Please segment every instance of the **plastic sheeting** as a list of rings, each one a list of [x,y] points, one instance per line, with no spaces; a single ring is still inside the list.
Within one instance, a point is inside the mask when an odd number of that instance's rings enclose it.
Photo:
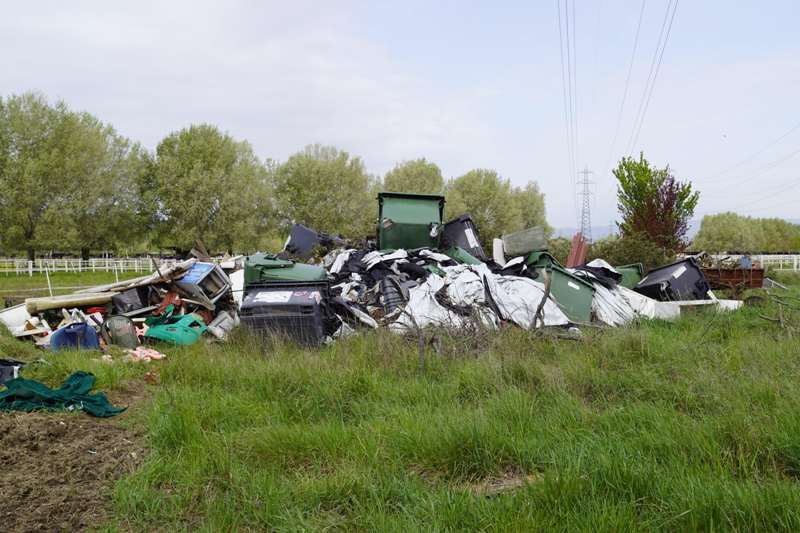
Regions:
[[[528,278],[494,275],[485,264],[444,267],[445,277],[430,275],[424,283],[410,290],[409,300],[403,313],[389,327],[393,330],[406,331],[415,327],[422,328],[431,325],[457,328],[476,321],[488,327],[497,327],[501,318],[526,329],[533,327],[537,308],[544,295],[544,285]],[[562,326],[570,323],[553,299],[548,298],[543,308],[544,326]],[[448,306],[443,305],[437,295],[441,291],[446,295]],[[470,309],[470,314],[458,312],[462,309]]]

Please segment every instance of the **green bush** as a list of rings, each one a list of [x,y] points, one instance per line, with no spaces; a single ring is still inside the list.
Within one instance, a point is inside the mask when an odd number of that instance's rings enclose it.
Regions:
[[[587,255],[587,262],[597,258],[603,259],[613,265],[621,265],[633,263],[642,263],[646,270],[675,261],[675,255],[659,246],[641,234],[636,234],[632,236],[622,237],[612,236],[597,241],[590,245]]]
[[[551,255],[552,255],[562,264],[566,264],[567,259],[571,248],[571,241],[568,239],[563,237],[559,237],[548,240],[548,249]]]

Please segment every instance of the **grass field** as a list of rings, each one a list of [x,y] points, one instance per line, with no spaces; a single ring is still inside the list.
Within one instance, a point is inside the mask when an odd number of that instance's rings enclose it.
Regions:
[[[784,307],[785,328],[760,316],[778,316],[774,303],[724,315],[705,312],[671,323],[651,322],[620,329],[586,330],[580,341],[537,337],[516,328],[470,338],[445,336],[426,345],[422,368],[416,341],[381,332],[364,333],[318,350],[304,350],[275,341],[262,346],[241,333],[226,344],[167,350],[168,360],[147,365],[101,363],[97,353],[45,354],[0,336],[0,354],[47,361],[27,367],[24,374],[55,385],[75,369],[95,372],[101,389],[142,396],[124,422],[146,428],[149,454],[142,467],[116,484],[111,529],[158,530],[494,530],[798,530],[800,526],[800,344],[796,311]],[[148,385],[142,378],[147,371],[157,375],[156,384]]]
[[[9,274],[0,274],[0,309],[4,306],[7,300],[11,304],[20,302],[27,297],[40,297],[49,295],[46,275],[37,273],[32,276]],[[50,274],[50,283],[54,295],[71,293],[79,287],[88,287],[116,282],[115,272],[56,272]],[[137,277],[144,275],[143,273],[129,272],[118,272],[119,281]]]

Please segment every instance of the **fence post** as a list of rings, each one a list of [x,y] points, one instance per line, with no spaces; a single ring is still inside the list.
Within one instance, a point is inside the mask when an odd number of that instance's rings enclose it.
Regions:
[[[33,273],[33,261],[28,261],[28,269],[29,277],[32,277]]]
[[[47,284],[50,297],[54,296],[53,295],[53,294],[50,277],[49,274],[49,268],[48,270],[46,263],[44,266]]]

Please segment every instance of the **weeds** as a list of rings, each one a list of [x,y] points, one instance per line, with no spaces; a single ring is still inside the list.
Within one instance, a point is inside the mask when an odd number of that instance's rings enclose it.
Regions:
[[[26,368],[25,375],[57,383],[74,368],[96,372],[98,388],[123,389],[129,381],[157,368],[160,378],[141,423],[147,427],[150,454],[144,466],[118,484],[114,500],[120,529],[294,530],[309,529],[374,530],[694,530],[698,529],[783,530],[800,528],[800,384],[800,342],[778,324],[762,320],[758,315],[776,316],[778,304],[767,299],[761,305],[724,315],[702,313],[673,322],[647,322],[620,329],[586,330],[578,341],[544,337],[517,328],[461,334],[445,330],[425,330],[425,368],[420,370],[418,342],[384,331],[365,332],[316,350],[305,350],[279,339],[258,340],[239,330],[229,343],[170,350],[166,360],[150,365],[100,364],[92,354],[21,353],[48,361]],[[0,349],[7,351],[14,341],[0,337]],[[786,313],[783,320],[797,324],[793,314]]]

